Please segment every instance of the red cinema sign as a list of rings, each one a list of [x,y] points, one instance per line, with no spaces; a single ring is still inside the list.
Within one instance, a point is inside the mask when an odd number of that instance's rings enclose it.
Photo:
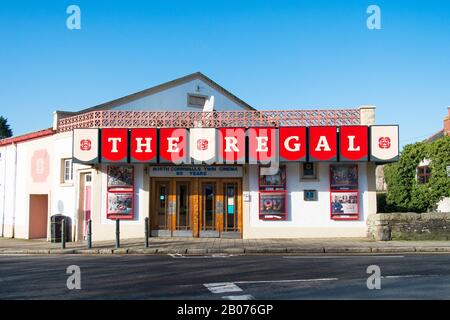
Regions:
[[[226,164],[233,163],[245,163],[245,128],[220,128],[219,131],[219,143],[218,147],[219,153],[219,161],[220,161]]]
[[[309,161],[337,161],[337,128],[333,126],[318,126],[314,127],[309,127]]]
[[[128,129],[104,128],[101,132],[101,154],[102,162],[108,163],[115,162],[127,162],[128,152]]]
[[[188,152],[187,151],[187,130],[180,128],[160,128],[160,136],[159,140],[160,144],[160,163],[174,163],[176,164],[185,163]]]
[[[130,154],[130,162],[148,162],[155,163],[156,161],[157,149],[156,145],[157,135],[157,130],[154,128],[150,128],[146,129],[131,129]]]
[[[339,138],[340,142],[340,161],[366,161],[368,158],[368,126],[344,126],[340,128]]]
[[[284,127],[279,129],[279,143],[280,161],[306,161],[306,147],[307,143],[306,134],[306,127]]]
[[[249,146],[249,163],[261,163],[266,164],[275,158],[277,150],[276,145],[276,128],[248,128]]]

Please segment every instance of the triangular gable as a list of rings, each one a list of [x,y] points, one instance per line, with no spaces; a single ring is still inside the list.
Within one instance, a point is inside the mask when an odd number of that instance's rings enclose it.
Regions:
[[[92,107],[70,114],[77,114],[94,111],[103,110],[138,110],[161,111],[203,111],[197,108],[192,108],[188,106],[188,93],[191,94],[208,97],[214,94],[215,105],[214,110],[222,111],[227,110],[256,110],[245,102],[234,95],[200,72],[198,72],[167,82],[142,91],[138,92]]]

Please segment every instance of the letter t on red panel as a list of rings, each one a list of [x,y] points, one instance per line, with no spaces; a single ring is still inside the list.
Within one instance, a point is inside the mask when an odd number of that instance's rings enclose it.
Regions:
[[[128,142],[128,129],[104,128],[101,132],[101,150],[102,162],[107,163],[122,163],[127,162]]]

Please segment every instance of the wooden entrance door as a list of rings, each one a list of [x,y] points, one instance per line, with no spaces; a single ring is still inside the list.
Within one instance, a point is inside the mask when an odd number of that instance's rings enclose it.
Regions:
[[[223,191],[223,204],[224,208],[223,213],[221,236],[229,238],[241,238],[241,221],[242,217],[241,192],[241,186],[240,181],[224,181],[222,185]]]
[[[171,236],[171,221],[169,211],[170,180],[153,180],[151,189],[152,193],[151,202],[152,203],[151,210],[150,223],[152,236]]]
[[[151,209],[150,223],[153,236],[221,237],[234,238],[240,238],[242,234],[242,184],[241,179],[170,178],[153,178],[151,184]]]
[[[201,180],[200,184],[199,197],[200,208],[199,213],[199,237],[219,237],[220,233],[220,226],[218,218],[220,214],[221,205],[222,204],[218,203],[220,197],[218,193],[218,182],[215,180]]]

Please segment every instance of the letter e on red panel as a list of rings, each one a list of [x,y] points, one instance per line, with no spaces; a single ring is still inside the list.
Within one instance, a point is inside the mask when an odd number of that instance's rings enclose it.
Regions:
[[[249,128],[247,132],[248,132],[249,142],[249,163],[261,163],[266,164],[273,160],[276,156],[276,128]]]
[[[185,163],[188,152],[187,151],[187,130],[183,128],[161,128],[159,132],[160,132],[160,145],[160,163],[171,163],[178,164]]]

